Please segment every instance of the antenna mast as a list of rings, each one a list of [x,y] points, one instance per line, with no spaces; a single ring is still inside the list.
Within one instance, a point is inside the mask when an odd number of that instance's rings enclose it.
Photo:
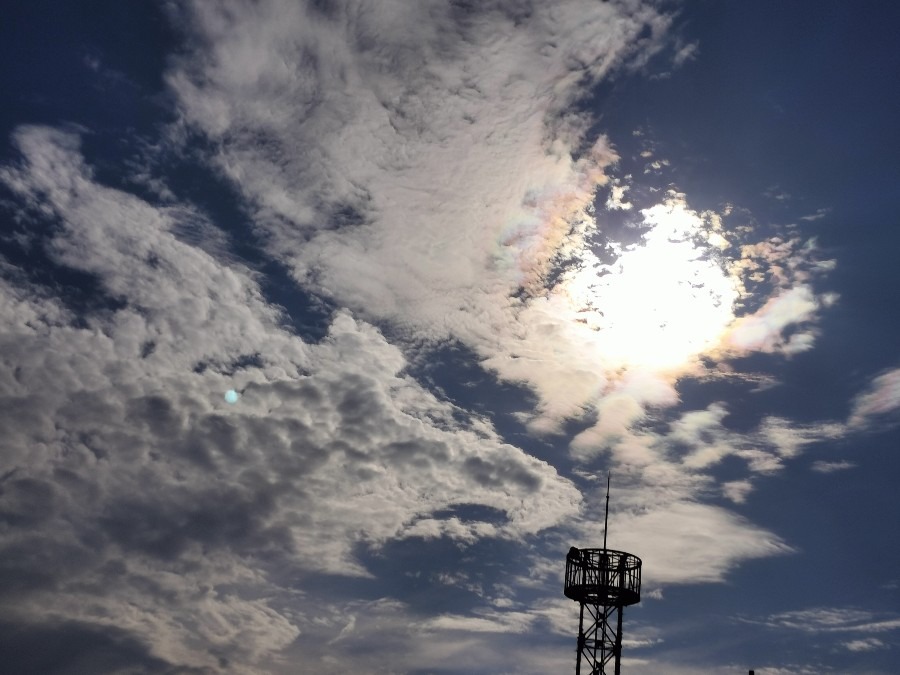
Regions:
[[[608,471],[608,478],[606,498],[605,514],[604,527],[604,540],[603,545],[604,551],[607,547],[607,540],[608,518],[609,505],[610,493],[610,488],[611,472]]]
[[[566,558],[564,595],[580,604],[576,664],[576,675],[620,675],[620,662],[622,647],[622,616],[624,607],[640,603],[641,559],[631,553],[607,549],[607,535],[611,473],[608,472],[603,548],[570,548]]]

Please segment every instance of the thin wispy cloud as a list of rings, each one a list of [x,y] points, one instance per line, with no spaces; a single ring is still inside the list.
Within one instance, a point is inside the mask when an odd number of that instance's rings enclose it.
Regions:
[[[849,421],[852,426],[862,426],[876,423],[879,419],[883,419],[896,411],[900,406],[900,369],[883,373],[874,378],[867,391],[858,395],[853,404],[853,409]]]

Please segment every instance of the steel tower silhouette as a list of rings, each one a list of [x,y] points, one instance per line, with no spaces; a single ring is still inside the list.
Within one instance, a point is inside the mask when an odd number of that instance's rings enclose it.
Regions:
[[[564,595],[580,604],[580,611],[576,669],[576,675],[601,675],[620,674],[620,664],[622,637],[622,615],[624,607],[640,602],[641,559],[632,554],[606,548],[609,502],[609,475],[608,477],[603,548],[570,548],[566,561]]]

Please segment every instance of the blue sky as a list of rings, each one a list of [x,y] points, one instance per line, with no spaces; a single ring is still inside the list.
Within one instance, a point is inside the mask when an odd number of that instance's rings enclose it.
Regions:
[[[398,2],[9,2],[0,32],[0,369],[0,607],[0,660],[16,673],[538,673],[574,671],[577,606],[561,594],[568,546],[600,546],[606,471],[613,472],[609,543],[643,558],[643,601],[626,611],[623,673],[895,673],[900,665],[900,537],[896,537],[900,325],[896,309],[898,93],[897,11],[886,4],[587,1]]]

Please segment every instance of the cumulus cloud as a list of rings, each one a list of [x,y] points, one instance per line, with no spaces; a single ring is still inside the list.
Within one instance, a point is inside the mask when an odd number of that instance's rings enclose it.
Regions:
[[[307,344],[284,328],[278,311],[266,302],[249,271],[182,242],[172,233],[181,218],[198,216],[185,208],[159,208],[96,182],[73,134],[30,126],[16,132],[22,163],[3,168],[2,181],[21,198],[23,218],[53,218],[56,223],[45,244],[52,262],[90,274],[114,302],[107,309],[77,318],[67,311],[64,298],[45,297],[27,285],[4,281],[3,428],[8,431],[3,463],[5,600],[24,624],[113,625],[139,638],[152,658],[198,668],[239,667],[250,673],[297,638],[297,621],[270,598],[285,593],[265,571],[268,564],[347,575],[368,574],[353,552],[356,545],[379,546],[389,538],[412,535],[419,522],[436,522],[445,537],[524,536],[555,524],[578,511],[580,493],[551,467],[502,442],[484,421],[466,422],[455,407],[437,399],[404,374],[405,358],[376,329],[339,312],[321,344]],[[488,505],[506,516],[460,530],[427,514],[459,503]],[[237,405],[226,404],[222,394],[231,387],[242,393]]]
[[[617,462],[677,474],[683,470],[660,458],[659,438],[632,433],[652,409],[677,404],[672,373],[660,373],[655,362],[633,364],[636,339],[647,342],[640,359],[659,357],[661,344],[673,344],[677,356],[662,355],[664,367],[713,347],[734,316],[732,308],[740,293],[750,294],[740,275],[774,270],[785,295],[746,318],[733,350],[799,349],[805,338],[781,339],[787,328],[810,320],[819,304],[810,288],[790,285],[807,279],[794,264],[795,243],[745,249],[734,267],[722,266],[720,253],[730,245],[717,215],[692,212],[683,195],[671,192],[662,203],[640,213],[649,231],[640,248],[622,254],[608,277],[590,252],[591,206],[596,187],[605,183],[616,156],[605,139],[585,139],[580,118],[561,113],[587,79],[598,78],[634,53],[635,37],[645,26],[656,37],[668,21],[649,10],[573,2],[514,16],[491,4],[461,20],[443,5],[392,6],[356,13],[341,3],[325,16],[272,3],[219,10],[197,4],[187,16],[202,40],[175,65],[168,78],[186,123],[216,143],[213,161],[255,206],[254,219],[274,255],[289,264],[299,283],[421,338],[461,340],[502,378],[531,386],[540,398],[529,426],[535,432],[557,432],[563,420],[590,411],[599,420],[572,443],[577,456],[587,458],[613,445]],[[406,535],[476,537],[472,524],[421,518],[405,529]],[[685,502],[685,516],[733,525],[727,514]],[[656,284],[661,261],[671,260],[675,240],[682,265]],[[550,272],[558,260],[574,256],[583,262],[554,280]],[[401,27],[421,20],[425,6],[432,15],[426,31],[406,31]],[[703,578],[718,578],[731,562],[712,562]],[[613,208],[621,208],[626,185],[615,185]],[[666,316],[632,310],[646,300]],[[779,549],[751,542],[745,552]],[[738,544],[721,559],[739,561]],[[465,40],[466,49],[456,49],[455,36]],[[628,297],[620,312],[612,304]],[[710,330],[697,338],[698,324]]]
[[[304,580],[340,576],[361,583],[372,572],[364,555],[396,542],[469,546],[488,539],[534,542],[549,529],[583,524],[584,545],[596,545],[602,533],[582,513],[582,493],[552,466],[507,443],[491,425],[424,388],[408,372],[409,354],[452,340],[462,343],[498,378],[530,387],[539,402],[519,416],[535,434],[561,433],[572,417],[587,422],[568,449],[582,469],[604,456],[629,485],[613,518],[617,545],[641,553],[654,597],[663,583],[718,582],[744,559],[791,552],[788,543],[723,508],[702,503],[705,496],[724,494],[738,504],[752,492],[749,477],[715,485],[714,468],[728,455],[744,459],[749,473],[773,473],[815,441],[843,433],[830,423],[799,425],[769,415],[751,432],[731,431],[723,403],[675,414],[680,376],[707,377],[710,354],[726,378],[728,359],[758,352],[794,355],[814,346],[816,316],[835,298],[815,291],[815,280],[828,269],[810,243],[789,235],[755,243],[715,212],[698,212],[674,188],[643,209],[625,177],[611,179],[619,158],[609,138],[586,136],[591,120],[571,107],[588,86],[624,68],[640,68],[662,47],[671,18],[640,2],[322,2],[196,2],[168,7],[184,38],[165,75],[178,119],[165,136],[189,146],[199,135],[206,162],[234,185],[266,256],[286,266],[299,288],[339,305],[319,343],[303,342],[261,291],[257,274],[224,253],[229,243],[201,209],[182,202],[154,175],[133,176],[165,199],[162,206],[101,184],[73,132],[27,125],[13,135],[22,160],[0,168],[16,216],[53,266],[82,273],[100,300],[90,312],[72,309],[68,289],[46,288],[0,260],[1,428],[7,445],[0,465],[3,602],[33,637],[120,635],[119,647],[156,667],[202,672],[346,672],[359,664],[328,646],[361,639],[389,673],[448,664],[501,666],[494,643],[539,625],[567,633],[565,602],[541,598],[527,610],[515,598],[558,574],[557,561],[533,552],[531,574],[483,599],[490,606],[429,616],[396,599],[325,603]],[[607,209],[634,214],[641,234],[636,244],[607,240],[614,261],[598,255],[604,216],[593,211],[598,186],[612,185]],[[856,400],[853,426],[892,409],[890,373]],[[559,671],[561,664],[534,645],[528,659],[535,672]],[[676,66],[695,57],[697,45],[677,45]],[[669,160],[648,158],[650,174],[665,171]]]
[[[526,380],[540,392],[552,416],[570,415],[603,384],[589,358],[566,369],[581,382],[568,403],[560,396],[565,374],[549,376],[560,360],[544,365],[555,341],[574,346],[588,338],[556,314],[569,305],[564,298],[543,298],[542,283],[592,199],[595,187],[606,180],[603,169],[616,159],[605,138],[583,139],[584,120],[566,110],[587,82],[598,79],[636,52],[658,50],[668,19],[648,7],[572,1],[550,6],[485,2],[465,13],[444,2],[360,6],[336,2],[326,13],[274,1],[251,6],[234,2],[215,9],[198,2],[187,15],[200,37],[199,48],[179,61],[168,78],[186,122],[218,144],[214,162],[257,207],[254,216],[274,255],[288,263],[300,282],[374,318],[388,319],[422,337],[459,339],[474,349],[505,378]],[[575,158],[572,153],[585,141],[590,149]]]
[[[636,3],[565,2],[549,7],[491,2],[465,12],[445,3],[329,4],[326,10],[271,0],[261,3],[189,4],[182,15],[196,41],[174,63],[167,77],[185,126],[214,142],[210,163],[231,179],[252,206],[255,227],[272,255],[288,264],[298,282],[380,322],[386,320],[415,344],[451,338],[465,343],[498,377],[530,386],[540,398],[529,427],[537,433],[558,432],[567,418],[597,413],[599,424],[575,443],[575,449],[598,446],[644,419],[648,408],[675,405],[674,380],[699,366],[692,357],[715,348],[736,356],[759,350],[792,354],[811,348],[816,337],[811,325],[825,301],[809,286],[815,275],[814,247],[793,237],[746,244],[723,229],[721,215],[691,211],[683,194],[670,189],[663,201],[640,212],[647,232],[640,246],[619,250],[615,264],[603,265],[591,249],[598,222],[591,209],[596,188],[606,183],[617,157],[606,138],[586,138],[586,119],[569,110],[586,85],[623,66],[636,67],[661,48],[671,18]],[[615,179],[609,208],[623,208],[627,181]],[[772,283],[778,292],[771,299],[757,290],[756,274]],[[623,385],[619,378],[624,363],[645,386]],[[754,300],[756,308],[736,318],[736,306]],[[679,51],[682,62],[696,47]]]

